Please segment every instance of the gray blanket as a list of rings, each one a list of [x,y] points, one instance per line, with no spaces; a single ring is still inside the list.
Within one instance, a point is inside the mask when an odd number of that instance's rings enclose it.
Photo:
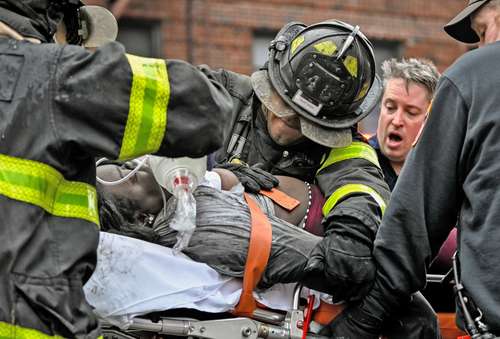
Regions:
[[[243,277],[250,236],[251,224],[249,210],[242,194],[218,190],[204,186],[199,186],[194,193],[197,205],[197,226],[188,246],[182,251],[193,259],[207,264],[222,274],[237,277]],[[267,214],[272,227],[272,247],[269,262],[258,287],[264,288],[279,283],[300,282],[303,277],[303,271],[310,253],[321,238],[311,234],[289,223],[274,216],[272,204],[261,203],[267,201],[261,197],[257,199],[262,206],[263,212]],[[167,203],[165,210],[160,213],[155,222],[154,228],[156,232],[160,234],[160,243],[171,248],[176,242],[176,236],[177,232],[168,226],[175,210],[176,202],[172,197]]]

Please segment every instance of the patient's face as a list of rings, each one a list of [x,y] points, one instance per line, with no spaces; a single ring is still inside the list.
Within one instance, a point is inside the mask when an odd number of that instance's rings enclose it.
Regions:
[[[149,167],[144,166],[127,180],[121,184],[110,186],[104,186],[104,190],[109,193],[117,196],[121,198],[130,200],[132,204],[138,208],[140,212],[150,214],[156,214],[163,208],[163,200],[160,186],[156,182],[152,173]],[[98,177],[106,181],[116,181],[126,176],[133,169],[122,166],[111,164],[97,167],[97,173]]]

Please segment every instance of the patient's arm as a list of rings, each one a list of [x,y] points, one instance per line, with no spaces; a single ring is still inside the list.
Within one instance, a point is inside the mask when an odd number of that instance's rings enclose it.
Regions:
[[[294,225],[299,225],[303,219],[306,214],[309,202],[309,191],[306,183],[298,179],[292,177],[286,176],[276,176],[280,182],[279,186],[277,188],[288,195],[300,201],[300,205],[298,206],[290,212],[278,205],[274,203],[276,216]]]
[[[239,181],[237,177],[230,171],[225,169],[219,168],[215,168],[211,170],[216,173],[220,176],[221,180],[221,186],[222,190],[229,190],[233,187],[239,183]]]
[[[276,216],[292,224],[297,225],[303,220],[307,210],[309,202],[309,191],[307,185],[302,181],[292,177],[284,176],[275,176],[279,179],[280,183],[277,188],[288,195],[300,201],[300,205],[290,212],[274,203]],[[240,182],[231,171],[224,169],[216,168],[212,170],[220,175],[223,190],[229,190],[234,186]]]

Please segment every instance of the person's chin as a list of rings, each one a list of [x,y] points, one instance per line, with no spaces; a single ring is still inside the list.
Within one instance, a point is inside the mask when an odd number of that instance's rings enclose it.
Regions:
[[[405,156],[402,152],[396,151],[398,152],[392,151],[389,151],[384,153],[384,155],[392,162],[404,162],[405,160]]]
[[[393,161],[397,161],[402,157],[402,153],[404,153],[398,148],[391,148],[386,146],[382,148],[382,152],[389,160]]]
[[[289,140],[288,138],[276,137],[272,137],[273,141],[280,146],[288,146],[292,144],[293,144],[294,140]]]
[[[298,133],[293,133],[293,135],[289,133],[272,133],[271,137],[275,143],[281,146],[289,146],[294,145],[300,142],[305,138],[302,134]]]

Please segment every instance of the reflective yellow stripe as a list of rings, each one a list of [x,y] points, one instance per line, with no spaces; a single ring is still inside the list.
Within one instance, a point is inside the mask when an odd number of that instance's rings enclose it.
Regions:
[[[369,145],[363,142],[352,142],[349,146],[341,148],[332,148],[325,162],[321,166],[317,172],[317,174],[322,170],[327,167],[333,164],[344,160],[358,158],[364,159],[372,163],[378,167],[380,167],[377,155],[374,149]]]
[[[166,64],[164,60],[139,57],[126,54],[133,74],[130,98],[128,117],[119,157],[120,160],[130,159],[144,154],[156,152],[159,148],[164,137],[167,121],[167,109],[170,96],[170,87]]]
[[[36,205],[42,208],[52,215],[63,217],[69,217],[83,219],[99,225],[96,188],[86,183],[78,182],[66,181],[61,173],[50,166],[36,161],[22,159],[0,154],[0,194],[13,199]]]
[[[48,335],[44,333],[34,329],[25,328],[17,325],[12,325],[4,322],[0,322],[0,339],[63,339],[63,337],[57,335],[53,336]],[[103,336],[99,336],[98,339],[103,339]]]
[[[51,336],[39,331],[32,329],[22,327],[15,325],[7,324],[9,323],[0,322],[0,339],[50,339],[61,339],[64,337],[58,336]]]
[[[352,194],[364,193],[370,195],[376,202],[379,206],[383,214],[386,208],[386,203],[382,197],[372,188],[368,186],[361,184],[348,184],[341,187],[334,192],[327,200],[324,205],[322,210],[324,216],[327,216],[332,209],[336,206],[339,201],[348,196]]]

